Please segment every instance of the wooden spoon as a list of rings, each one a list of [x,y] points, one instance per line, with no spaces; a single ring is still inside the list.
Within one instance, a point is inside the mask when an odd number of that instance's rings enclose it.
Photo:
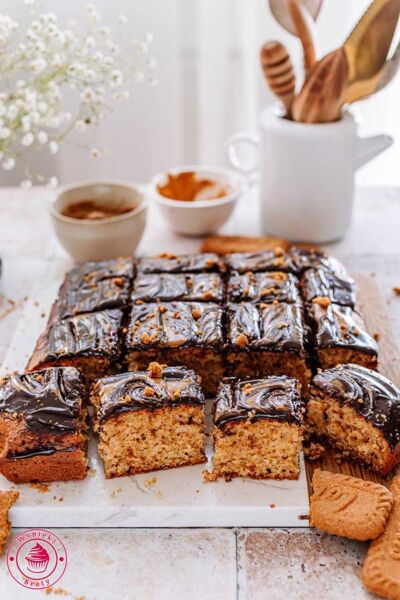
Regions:
[[[316,62],[316,29],[315,22],[307,8],[303,3],[298,0],[287,0],[289,12],[295,27],[296,34],[303,46],[304,65],[306,76]]]
[[[287,4],[286,0],[269,0],[270,9],[275,19],[284,29],[297,36],[297,29],[294,23]],[[322,0],[299,0],[299,1],[311,16],[314,21],[316,20],[320,11],[322,4]]]
[[[400,64],[400,42],[394,52],[392,56],[385,64],[382,70],[380,75],[378,84],[375,91],[380,91],[390,83],[396,75],[398,71]]]
[[[348,84],[344,98],[344,102],[352,102],[372,94],[376,91],[380,72],[385,63],[397,25],[400,13],[400,0],[374,0],[346,40],[344,46],[349,69]]]
[[[293,101],[292,110],[292,114],[295,121],[299,121],[305,123],[316,123],[331,122],[337,120],[340,116],[340,110],[343,103],[343,95],[346,87],[348,74],[348,67],[345,53],[342,47],[327,55],[318,62],[312,70],[305,82],[300,92]]]
[[[272,92],[281,100],[285,107],[288,114],[290,114],[291,107],[295,91],[295,75],[292,63],[289,55],[284,45],[276,41],[272,41],[263,45],[260,52],[261,65],[267,82]]]

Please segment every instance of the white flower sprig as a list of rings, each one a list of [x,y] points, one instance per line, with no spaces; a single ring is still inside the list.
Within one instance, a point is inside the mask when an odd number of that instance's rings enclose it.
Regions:
[[[60,28],[55,13],[35,14],[25,33],[20,32],[19,24],[8,16],[0,14],[0,78],[4,84],[0,93],[0,165],[5,170],[12,170],[19,161],[24,165],[24,179],[21,185],[25,188],[31,187],[33,183],[45,183],[55,187],[58,182],[54,176],[35,173],[31,170],[28,154],[34,150],[46,151],[52,155],[57,153],[61,144],[68,141],[72,143],[73,135],[82,133],[101,122],[112,107],[112,100],[129,100],[129,92],[123,87],[130,79],[136,82],[147,80],[151,85],[155,83],[154,71],[156,64],[155,60],[150,54],[153,37],[148,33],[143,40],[134,42],[122,52],[119,45],[113,39],[109,28],[101,25],[101,15],[93,4],[87,4],[83,26],[79,31]],[[92,144],[79,143],[78,146],[88,149],[93,157],[101,156],[102,149]],[[74,114],[66,108],[65,95],[71,103],[71,89],[76,99]],[[126,15],[119,15],[118,28],[127,24]],[[33,0],[25,0],[25,4],[32,4]]]

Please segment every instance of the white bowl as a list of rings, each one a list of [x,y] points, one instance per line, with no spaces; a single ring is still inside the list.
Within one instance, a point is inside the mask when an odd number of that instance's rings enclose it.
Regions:
[[[158,174],[152,178],[150,190],[152,199],[156,204],[160,213],[173,231],[180,234],[195,236],[210,234],[218,230],[229,218],[238,200],[248,187],[246,178],[233,170],[217,167],[192,165],[170,169],[166,172]],[[166,198],[159,193],[157,187],[167,183],[168,174],[175,175],[184,172],[194,172],[203,178],[213,180],[227,187],[233,191],[222,198],[207,200],[184,201]]]
[[[133,254],[142,237],[146,221],[147,205],[145,197],[138,186],[128,183],[109,181],[96,181],[92,182],[74,184],[61,188],[55,200],[50,207],[50,214],[55,232],[60,242],[65,249],[76,261],[99,260],[104,260]],[[128,213],[99,220],[76,219],[62,215],[61,211],[71,204],[82,200],[94,200],[98,203],[117,207],[133,205],[137,207]]]

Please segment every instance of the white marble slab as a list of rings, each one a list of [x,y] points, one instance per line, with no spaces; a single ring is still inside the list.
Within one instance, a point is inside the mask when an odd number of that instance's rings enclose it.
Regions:
[[[210,464],[174,469],[105,481],[101,462],[96,451],[96,440],[92,438],[89,445],[90,473],[84,481],[76,482],[52,483],[44,493],[37,488],[27,485],[16,485],[22,496],[13,510],[13,524],[17,527],[172,527],[249,526],[303,526],[308,523],[302,517],[308,514],[308,494],[303,458],[301,462],[301,475],[299,481],[257,481],[246,479],[237,479],[230,482],[203,483],[202,471],[211,465],[212,449],[208,443],[207,452]],[[44,327],[51,306],[65,271],[65,262],[61,260],[49,260],[40,283],[32,292],[27,300],[20,320],[5,357],[2,372],[23,370],[32,351],[38,336]],[[11,484],[0,477],[0,485],[3,489]]]

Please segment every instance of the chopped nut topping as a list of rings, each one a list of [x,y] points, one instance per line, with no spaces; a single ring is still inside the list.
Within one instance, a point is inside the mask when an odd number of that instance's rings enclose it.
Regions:
[[[246,383],[243,387],[242,390],[245,395],[248,395],[250,392],[252,387],[250,383]]]
[[[173,393],[174,400],[175,399],[179,399],[181,394],[180,395],[180,390],[175,390]]]
[[[160,305],[159,308],[159,312],[162,314],[166,312],[167,310],[167,309],[164,305]]]
[[[148,344],[151,343],[151,338],[147,332],[144,332],[141,336],[141,340],[144,344]]]
[[[199,319],[201,317],[201,313],[198,309],[193,307],[192,310],[192,315],[194,319]]]
[[[203,295],[204,298],[208,300],[212,299],[213,295],[211,290],[207,290]]]
[[[137,299],[135,302],[136,305],[140,305],[144,304],[144,301],[140,299]]]
[[[278,246],[274,249],[275,256],[279,257],[284,255],[284,251],[282,247]]]
[[[173,259],[177,258],[177,256],[176,254],[164,252],[159,254],[159,258]]]
[[[246,335],[245,334],[241,334],[236,338],[235,343],[240,347],[244,347],[248,346],[249,342],[249,341]]]
[[[329,306],[331,303],[330,299],[328,297],[322,296],[317,296],[319,297],[315,297],[312,301],[313,303],[325,308]]]
[[[146,386],[144,390],[145,396],[149,397],[154,396],[154,389],[152,387],[148,386]]]
[[[124,282],[123,278],[119,277],[115,279],[114,282],[116,286],[121,287],[123,286]]]
[[[149,377],[153,379],[160,379],[162,376],[163,368],[164,366],[157,362],[151,362],[148,367]]]
[[[281,329],[289,327],[289,323],[285,322],[281,321],[283,322],[279,322],[276,326],[277,329]]]

